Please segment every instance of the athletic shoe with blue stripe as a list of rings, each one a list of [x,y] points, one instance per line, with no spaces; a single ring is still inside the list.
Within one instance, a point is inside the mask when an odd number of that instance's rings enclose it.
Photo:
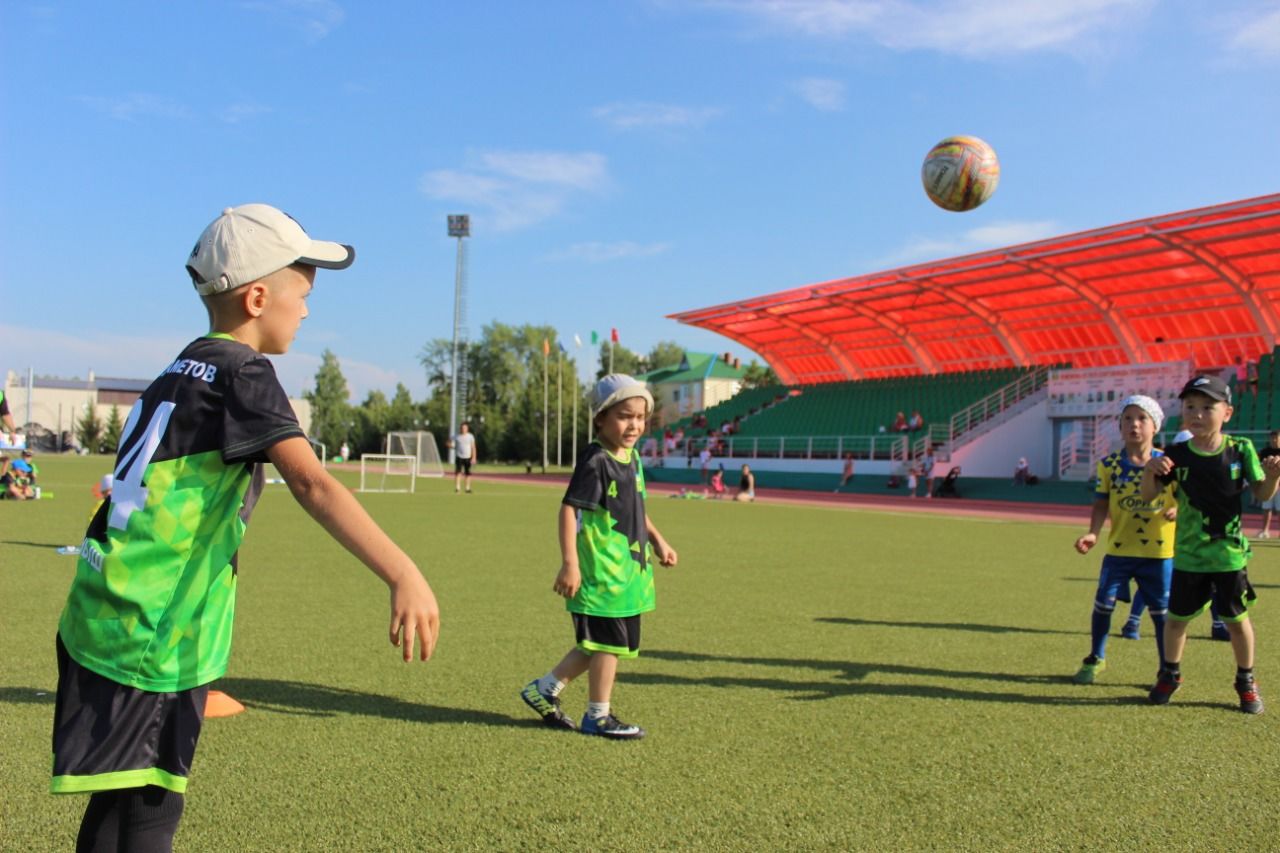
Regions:
[[[611,713],[603,717],[595,718],[584,716],[579,731],[584,734],[596,735],[612,739],[639,739],[645,735],[645,731],[638,726],[622,722]]]

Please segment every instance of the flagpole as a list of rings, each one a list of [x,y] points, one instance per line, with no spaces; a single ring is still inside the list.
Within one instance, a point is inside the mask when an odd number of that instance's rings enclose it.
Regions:
[[[611,337],[610,343],[609,354],[609,372],[611,375],[614,371],[614,342]]]
[[[563,348],[561,347],[558,357],[557,384],[557,435],[556,462],[557,466],[562,466],[562,385],[563,363]]]
[[[548,371],[549,349],[548,342],[544,338],[544,399],[543,422],[543,437],[542,470],[544,474],[548,465],[548,432],[549,408],[548,385]]]
[[[573,386],[573,410],[571,438],[572,447],[571,456],[571,462],[576,468],[577,450],[577,432],[578,400],[581,390],[576,358],[573,362],[573,372],[572,376]],[[582,345],[581,337],[576,333],[574,335],[575,347],[579,355]]]

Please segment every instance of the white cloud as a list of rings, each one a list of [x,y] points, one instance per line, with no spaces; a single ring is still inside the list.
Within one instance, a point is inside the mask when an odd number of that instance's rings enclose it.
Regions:
[[[970,254],[989,249],[1021,244],[1048,238],[1060,232],[1059,226],[1054,221],[1001,222],[973,228],[953,237],[914,237],[897,249],[872,261],[874,269],[886,269],[913,263],[943,259],[954,256]]]
[[[723,109],[712,107],[691,107],[669,104],[638,102],[608,104],[592,110],[595,117],[618,130],[628,130],[648,128],[695,128],[703,126],[723,113]]]
[[[706,0],[706,6],[746,15],[768,26],[771,31],[782,30],[809,37],[836,38],[863,36],[893,50],[930,50],[970,57],[984,57],[1044,50],[1073,50],[1101,31],[1121,24],[1128,15],[1144,15],[1157,0],[1043,0],[1012,2],[1005,0],[823,0]]]
[[[129,121],[139,117],[186,118],[191,114],[186,106],[162,96],[150,93],[131,93],[127,95],[114,97],[82,96],[79,100],[98,112],[103,113],[116,120]]]
[[[574,244],[563,250],[549,254],[545,259],[552,261],[582,261],[590,263],[599,263],[634,258],[648,257],[664,253],[671,249],[672,244],[667,242],[642,244],[631,241],[619,241],[610,243],[598,242],[586,242]]]
[[[430,198],[464,205],[498,231],[509,231],[531,226],[557,215],[575,194],[601,192],[609,186],[607,160],[603,155],[592,152],[569,153],[557,152],[484,151],[469,153],[465,168],[435,170],[425,174],[420,181],[420,190]]]
[[[1233,18],[1227,34],[1226,47],[1230,53],[1263,60],[1280,60],[1280,5],[1273,4],[1269,10],[1258,9],[1251,16]]]
[[[309,40],[318,41],[324,38],[345,20],[345,13],[341,6],[331,0],[250,0],[241,4],[244,8],[271,15],[298,30]]]
[[[241,102],[229,105],[220,112],[218,116],[224,123],[235,124],[272,112],[272,108],[252,102]]]
[[[805,78],[795,83],[793,87],[799,97],[816,109],[827,112],[837,112],[844,109],[846,88],[843,82],[836,80],[821,78]]]

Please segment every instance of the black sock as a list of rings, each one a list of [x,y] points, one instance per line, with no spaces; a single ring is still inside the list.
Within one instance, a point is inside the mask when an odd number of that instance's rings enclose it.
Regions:
[[[125,848],[130,851],[144,851],[148,853],[171,853],[175,834],[184,808],[184,796],[157,786],[148,786],[123,792],[128,794],[128,805],[123,814],[121,838]]]
[[[1236,680],[1240,682],[1252,682],[1254,679],[1253,668],[1238,667],[1237,669]]]
[[[1171,662],[1166,660],[1162,660],[1161,667],[1175,677],[1180,676],[1180,662]]]
[[[90,796],[77,838],[76,849],[77,853],[115,853],[119,845],[119,814],[118,803],[120,791],[113,790],[94,793]]]

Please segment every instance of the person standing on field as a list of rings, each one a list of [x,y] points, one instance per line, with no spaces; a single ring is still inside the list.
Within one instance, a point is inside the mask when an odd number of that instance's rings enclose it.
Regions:
[[[455,455],[455,493],[460,493],[465,482],[465,490],[468,494],[472,492],[471,483],[471,476],[472,466],[476,456],[476,444],[475,437],[470,431],[469,422],[463,422],[459,428],[459,432],[453,439],[452,444]]]

